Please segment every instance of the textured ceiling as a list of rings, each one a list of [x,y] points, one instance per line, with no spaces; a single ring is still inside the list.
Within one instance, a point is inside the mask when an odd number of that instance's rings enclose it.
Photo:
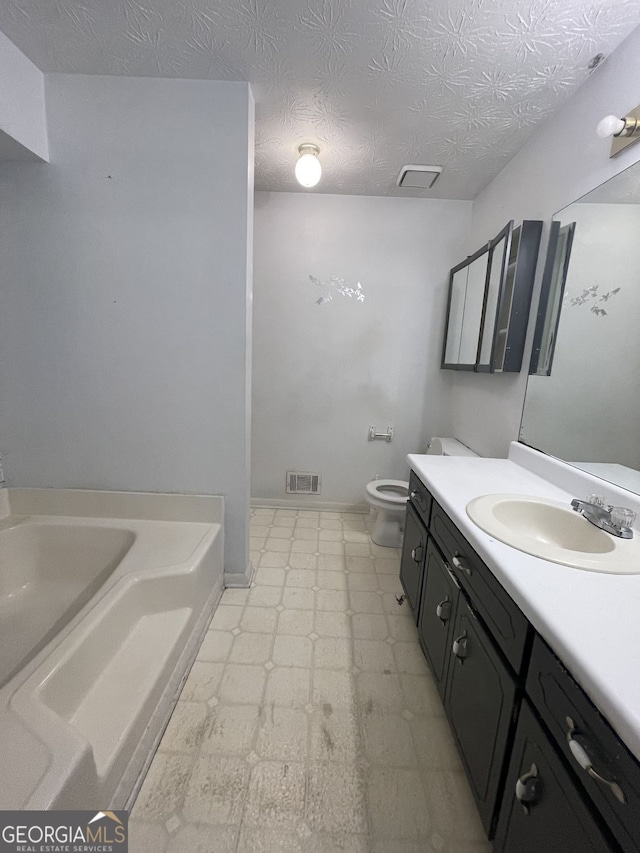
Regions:
[[[501,170],[537,125],[557,109],[587,76],[589,60],[597,53],[609,54],[640,21],[640,0],[1,0],[0,29],[44,71],[251,81],[256,101],[256,188],[266,190],[302,190],[292,177],[298,144],[309,140],[320,145],[323,179],[315,191],[360,194],[424,195],[429,197],[472,198]],[[443,164],[445,171],[432,191],[397,190],[394,179],[403,163]]]

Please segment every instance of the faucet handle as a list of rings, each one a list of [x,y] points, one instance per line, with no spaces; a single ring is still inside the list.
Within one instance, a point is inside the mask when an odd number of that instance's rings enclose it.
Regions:
[[[614,525],[619,528],[632,528],[632,527],[636,520],[636,513],[628,508],[622,507],[612,507],[611,514],[611,520]]]
[[[586,503],[590,504],[594,506],[603,507],[606,505],[605,497],[601,495],[597,494],[589,494],[586,499]]]

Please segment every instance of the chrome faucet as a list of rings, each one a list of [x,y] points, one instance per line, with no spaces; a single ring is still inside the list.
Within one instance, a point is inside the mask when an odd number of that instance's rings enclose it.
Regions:
[[[615,506],[605,503],[605,499],[598,495],[591,495],[586,500],[574,499],[570,503],[574,510],[581,513],[587,520],[599,528],[615,536],[626,539],[633,538],[632,526],[636,519],[636,513],[628,508]]]

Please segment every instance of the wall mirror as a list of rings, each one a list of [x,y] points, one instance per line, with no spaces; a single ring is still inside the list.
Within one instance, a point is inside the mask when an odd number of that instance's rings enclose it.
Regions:
[[[543,287],[519,440],[620,486],[640,494],[640,161],[554,215],[550,251],[545,269],[546,301]]]

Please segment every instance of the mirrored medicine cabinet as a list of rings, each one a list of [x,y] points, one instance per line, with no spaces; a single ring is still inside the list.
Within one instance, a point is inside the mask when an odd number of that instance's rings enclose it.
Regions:
[[[542,221],[525,220],[516,228],[512,220],[493,239],[450,271],[450,278],[442,362],[442,369],[463,370],[487,373],[518,372],[521,367],[542,227]]]

